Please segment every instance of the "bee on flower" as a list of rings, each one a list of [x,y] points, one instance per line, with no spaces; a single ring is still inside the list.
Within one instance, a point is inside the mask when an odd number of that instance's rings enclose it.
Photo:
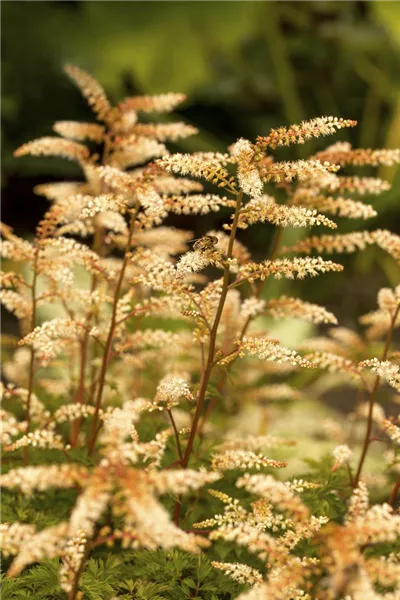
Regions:
[[[194,240],[189,240],[193,242],[193,248],[195,251],[206,252],[213,250],[218,242],[218,237],[211,235],[206,235],[202,237]]]

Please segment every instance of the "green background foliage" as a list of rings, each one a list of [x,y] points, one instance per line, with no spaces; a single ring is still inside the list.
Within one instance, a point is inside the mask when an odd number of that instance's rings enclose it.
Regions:
[[[252,139],[277,126],[327,114],[359,120],[359,127],[334,138],[351,140],[355,146],[400,146],[400,3],[376,1],[262,2],[140,2],[47,1],[43,2],[2,2],[2,64],[3,74],[2,105],[3,219],[22,233],[31,233],[47,202],[33,195],[32,186],[43,181],[76,178],[78,171],[75,166],[57,159],[14,159],[11,152],[28,139],[51,134],[51,124],[57,120],[89,120],[93,117],[81,96],[62,71],[63,63],[72,62],[94,74],[115,101],[134,94],[182,91],[189,96],[179,116],[200,129],[200,134],[179,144],[178,150],[221,150],[241,136]],[[228,600],[237,596],[242,588],[211,567],[209,558],[192,556],[179,552],[122,551],[118,548],[99,550],[83,572],[81,587],[84,600],[106,599],[118,595],[120,599],[173,600],[196,598]],[[374,308],[376,291],[384,285],[397,283],[399,274],[391,259],[373,248],[350,259],[339,257],[346,267],[343,274],[324,275],[322,286],[318,281],[296,286],[295,293],[304,299],[323,303],[338,316],[343,325],[355,326],[357,316]],[[75,491],[46,492],[33,500],[10,492],[3,493],[3,520],[35,523],[39,529],[65,518],[75,499]],[[344,488],[345,471],[331,472],[332,458],[310,461],[304,468],[304,477],[321,484],[318,493],[306,493],[304,499],[314,513],[341,521],[345,502],[335,491]],[[58,562],[53,560],[31,567],[19,579],[3,581],[2,600],[53,600],[65,598],[57,580]],[[376,203],[379,216],[367,227],[396,229],[399,170],[382,168],[379,175],[392,180],[393,188]],[[266,256],[274,228],[263,225],[239,234],[257,256]],[[219,214],[204,219],[176,218],[169,224],[189,228],[198,236],[219,224]],[[205,493],[206,498],[184,500],[192,505],[191,520],[223,510],[220,503]],[[219,542],[212,547],[212,560],[242,560],[241,552]],[[305,156],[324,145],[324,141],[279,151],[281,158]],[[278,281],[267,288],[269,296],[284,291],[284,283]],[[239,496],[231,477],[223,491]],[[353,222],[339,229],[355,228]]]
[[[221,150],[241,136],[251,139],[267,133],[270,128],[325,114],[357,119],[360,126],[335,136],[335,140],[348,138],[355,146],[376,147],[395,147],[400,145],[400,63],[399,40],[400,4],[396,2],[369,1],[191,2],[166,1],[98,2],[97,1],[2,2],[3,132],[3,219],[21,234],[31,233],[48,203],[31,192],[34,185],[45,181],[81,177],[76,166],[60,159],[38,158],[14,159],[12,151],[28,139],[51,134],[52,122],[62,119],[92,120],[92,116],[80,94],[62,71],[63,64],[71,62],[93,73],[116,102],[131,94],[183,91],[189,98],[179,111],[179,116],[198,127],[201,133],[180,143],[177,150]],[[296,286],[296,293],[307,300],[323,303],[337,315],[343,325],[357,327],[357,317],[373,308],[378,288],[398,281],[400,272],[383,252],[372,248],[353,257],[339,256],[346,269],[342,274],[326,275],[323,287],[316,280]],[[339,232],[367,228],[399,229],[397,213],[400,169],[380,168],[378,175],[392,181],[393,189],[374,201],[380,216],[369,221],[339,223]],[[255,254],[256,259],[265,257],[270,247],[274,228],[261,224],[241,233],[241,239]],[[196,238],[223,221],[223,213],[201,218],[172,216],[166,223],[192,230]],[[277,158],[306,156],[331,141],[318,140],[305,145],[277,151]],[[284,292],[286,283],[277,282],[267,288],[269,296]]]
[[[124,2],[47,1],[43,2],[7,2],[2,4],[3,28],[3,148],[5,173],[26,172],[26,161],[15,161],[10,155],[15,146],[33,137],[49,133],[52,122],[57,119],[87,118],[89,114],[84,102],[62,72],[62,65],[70,61],[93,73],[116,101],[128,94],[182,91],[189,96],[183,111],[185,118],[201,128],[201,135],[186,143],[191,147],[221,149],[241,135],[250,138],[264,134],[272,127],[323,114],[330,114],[358,119],[360,127],[352,133],[354,143],[370,147],[398,141],[399,131],[391,126],[398,120],[400,93],[400,61],[398,46],[399,5],[395,2],[289,2],[173,2]],[[32,173],[49,174],[42,161],[30,161]],[[59,163],[52,170],[60,173]]]

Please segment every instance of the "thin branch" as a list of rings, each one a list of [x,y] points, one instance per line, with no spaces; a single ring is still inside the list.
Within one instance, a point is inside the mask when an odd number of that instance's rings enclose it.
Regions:
[[[222,314],[229,286],[229,270],[225,267],[221,295],[210,336],[208,352],[207,364],[202,376],[198,398],[197,407],[193,421],[190,435],[183,461],[183,466],[186,467],[189,461],[192,450],[198,423],[202,410],[207,387],[213,366],[217,333],[219,324]],[[235,238],[241,202],[242,200],[242,192],[237,197],[235,216],[232,227],[228,246],[227,255],[228,259],[232,257],[233,246]]]
[[[140,206],[138,201],[131,217],[130,228],[122,264],[114,295],[111,320],[103,357],[99,380],[99,384],[96,397],[95,406],[95,414],[94,412],[90,441],[89,439],[88,454],[90,457],[94,450],[96,440],[99,416],[104,388],[105,379],[113,341],[116,325],[116,319],[118,303],[130,252],[131,245],[137,216]]]
[[[33,278],[31,290],[32,311],[31,326],[31,332],[36,328],[36,291],[38,271],[38,261],[40,248],[38,242],[35,249],[33,265]],[[33,347],[31,349],[31,354],[29,370],[28,389],[26,409],[26,417],[27,427],[26,432],[30,432],[31,420],[31,401],[33,390],[34,371],[35,355],[35,351]]]
[[[78,589],[80,578],[90,551],[90,546],[87,542],[87,544],[78,569],[75,575],[74,580],[71,591],[68,594],[68,600],[77,600],[78,596]]]
[[[207,362],[202,374],[198,396],[196,409],[192,424],[188,442],[186,448],[182,462],[182,467],[187,468],[193,448],[194,443],[200,418],[203,411],[204,403],[208,385],[213,366],[218,328],[222,314],[229,286],[229,270],[226,266],[224,269],[223,283],[219,302],[210,335],[208,351]],[[234,220],[232,225],[227,252],[227,259],[232,258],[233,249],[243,194],[241,191],[237,197]],[[178,501],[175,506],[175,522],[179,524],[180,509],[181,505]]]
[[[378,375],[375,380],[373,388],[370,394],[369,403],[369,409],[367,423],[367,428],[363,446],[356,474],[354,480],[354,487],[357,487],[360,479],[364,463],[371,440],[371,435],[373,423],[373,412],[376,396],[380,383],[380,376]],[[399,304],[393,314],[389,330],[387,336],[382,358],[382,362],[386,360],[389,352],[394,327],[400,308],[400,304]]]
[[[392,506],[393,506],[395,501],[397,497],[397,495],[400,489],[400,476],[395,483],[393,487],[388,500],[388,504]]]
[[[270,260],[274,260],[278,254],[279,248],[283,235],[283,228],[279,228],[276,232],[273,242],[271,252]],[[203,430],[204,426],[215,406],[217,398],[213,396],[203,416],[199,429],[200,434]],[[246,320],[239,335],[239,340],[241,341],[245,335],[254,316],[249,316]],[[255,294],[256,298],[260,298],[265,284],[265,280],[261,280],[256,287]],[[226,370],[223,375],[218,385],[218,391],[221,395],[229,371]],[[222,358],[225,358],[237,352],[236,348]],[[215,361],[213,366],[216,366],[222,359]],[[233,362],[236,360],[236,356],[232,361]]]

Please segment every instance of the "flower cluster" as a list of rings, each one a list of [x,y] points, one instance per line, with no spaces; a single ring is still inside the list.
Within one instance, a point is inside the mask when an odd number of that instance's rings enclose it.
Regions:
[[[400,326],[400,287],[380,289],[376,309],[359,318],[364,334],[339,326],[332,311],[286,292],[292,281],[342,271],[342,264],[321,258],[320,253],[351,253],[373,245],[386,252],[388,261],[400,262],[400,236],[382,229],[303,237],[289,247],[280,246],[284,228],[337,227],[337,218],[372,218],[377,212],[363,197],[384,192],[391,184],[375,177],[341,175],[341,167],[392,165],[400,162],[399,150],[354,149],[344,141],[303,160],[276,161],[272,151],[282,146],[303,143],[355,125],[355,121],[325,116],[274,130],[253,142],[241,137],[224,152],[171,153],[167,142],[177,144],[198,131],[193,126],[165,119],[185,98],[181,93],[135,96],[113,106],[98,81],[79,67],[65,67],[94,112],[97,123],[58,121],[53,128],[56,135],[27,142],[14,155],[55,156],[75,161],[83,174],[80,181],[43,183],[34,189],[51,203],[30,241],[20,238],[7,225],[1,225],[3,262],[1,302],[19,320],[20,336],[4,336],[2,439],[5,458],[1,480],[6,506],[1,543],[8,578],[21,580],[60,562],[56,589],[70,600],[86,597],[174,597],[153,579],[107,578],[116,554],[119,565],[155,553],[177,566],[185,552],[198,555],[197,575],[201,581],[203,554],[214,543],[208,572],[232,577],[233,596],[243,600],[398,599],[400,518],[394,508],[400,487],[398,451],[400,423],[382,400],[381,385],[396,403],[400,392],[399,353],[393,348],[394,330]],[[255,260],[241,239],[241,231],[268,223],[267,232],[276,227],[269,254]],[[219,212],[221,227],[199,234],[169,226],[169,217],[199,216]],[[351,413],[344,417],[318,400],[345,387]],[[89,590],[88,574],[107,554],[105,590]],[[179,598],[202,595],[182,565]],[[305,321],[301,340],[284,324],[287,318]],[[285,292],[265,289],[272,279],[281,280]],[[385,465],[379,458],[376,441],[385,442]],[[369,506],[368,489],[373,488],[376,504]],[[280,256],[286,252],[312,254],[316,256]],[[215,506],[219,500],[226,506],[219,514]]]

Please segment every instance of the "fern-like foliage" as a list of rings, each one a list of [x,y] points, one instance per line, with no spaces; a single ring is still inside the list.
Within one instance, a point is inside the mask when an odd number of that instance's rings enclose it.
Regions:
[[[400,237],[384,229],[311,235],[286,248],[280,243],[284,228],[336,230],[338,219],[372,219],[378,212],[364,197],[384,193],[389,183],[341,170],[400,163],[399,150],[357,149],[342,141],[300,161],[281,161],[280,147],[334,134],[357,124],[352,120],[328,116],[277,129],[252,141],[241,138],[223,152],[171,153],[167,144],[197,133],[194,127],[166,117],[186,98],[180,93],[130,97],[113,106],[99,83],[85,70],[67,65],[66,70],[93,110],[97,123],[59,121],[52,127],[56,134],[28,142],[15,151],[15,156],[57,156],[76,162],[83,176],[79,181],[42,184],[35,189],[51,203],[30,241],[17,236],[8,225],[1,226],[3,263],[1,301],[20,323],[20,337],[5,337],[2,393],[3,495],[2,549],[4,560],[3,599],[82,600],[228,600],[395,599],[400,594],[398,551],[400,517],[394,509],[400,488],[398,451],[400,431],[398,416],[386,413],[380,402],[381,388],[398,402],[400,358],[394,347],[394,331],[400,324],[400,286],[379,290],[376,310],[359,318],[365,334],[339,326],[335,315],[324,307],[298,298],[296,293],[266,298],[270,279],[300,280],[328,275],[332,281],[343,265],[320,255],[350,253],[375,245],[387,253],[387,260],[400,262]],[[193,241],[193,233],[168,226],[169,214],[200,216],[221,211],[222,226]],[[256,261],[240,240],[241,230],[265,223],[277,227],[269,254]],[[353,411],[346,419],[320,402],[326,392],[342,387],[357,398]],[[282,325],[289,319],[305,322],[311,334],[300,341],[292,334],[285,342],[270,331],[272,322]]]

